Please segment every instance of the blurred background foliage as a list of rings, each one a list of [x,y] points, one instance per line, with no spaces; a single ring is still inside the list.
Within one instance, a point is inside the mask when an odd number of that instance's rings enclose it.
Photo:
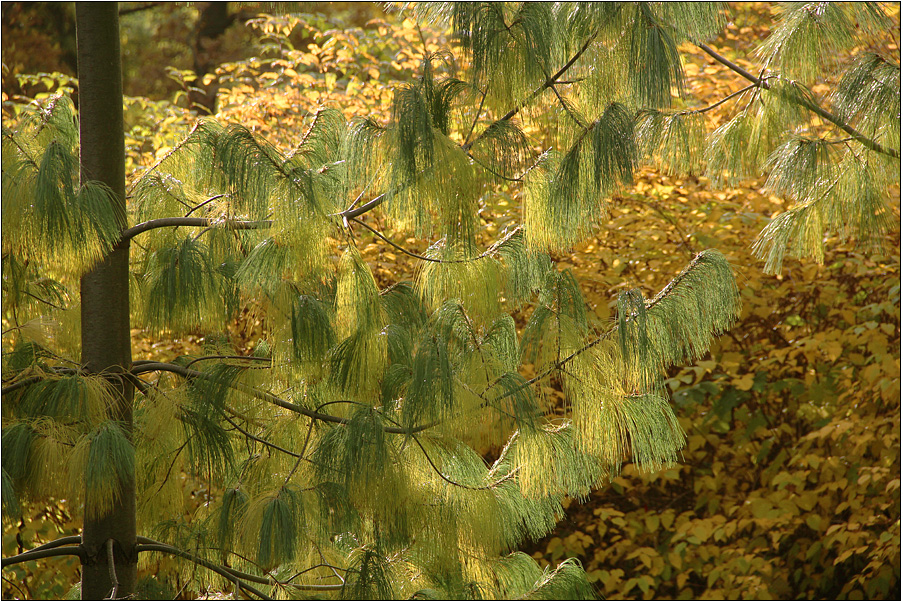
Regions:
[[[641,474],[629,464],[610,486],[581,501],[571,501],[556,531],[527,551],[549,564],[577,556],[600,594],[607,598],[899,599],[900,584],[900,229],[888,233],[883,252],[862,252],[853,241],[828,238],[824,265],[788,259],[781,275],[769,276],[751,253],[750,244],[773,216],[790,207],[787,201],[762,192],[764,179],[743,181],[732,187],[716,188],[703,176],[673,177],[645,168],[615,201],[607,224],[568,254],[552,258],[575,272],[599,321],[615,314],[617,295],[633,284],[652,296],[700,250],[717,246],[735,269],[744,304],[739,323],[697,364],[672,371],[667,382],[689,441],[681,463],[654,474]],[[200,114],[238,122],[282,146],[290,145],[317,107],[332,106],[351,116],[388,117],[394,88],[412,79],[424,54],[440,49],[444,32],[421,30],[415,22],[373,3],[290,3],[266,17],[256,3],[125,3],[121,4],[126,99],[127,169],[134,177],[180,139]],[[4,3],[2,9],[4,123],[17,117],[23,104],[66,87],[77,95],[74,59],[74,10],[71,3]],[[733,21],[711,46],[743,67],[755,70],[754,47],[768,35],[773,9],[768,3],[731,3]],[[54,559],[17,566],[4,575],[3,598],[60,598],[77,578],[77,561]],[[21,519],[3,529],[3,556],[79,531],[63,500],[50,507],[23,509]],[[689,44],[683,46],[687,93],[706,104],[718,101],[747,83]],[[376,237],[362,251],[381,287],[413,275],[414,265]],[[135,357],[158,358],[198,351],[198,337],[169,340],[134,332]],[[519,203],[504,187],[481,203],[481,226],[486,242],[504,228],[503,210]],[[249,310],[229,328],[244,353],[264,334]],[[897,23],[882,50],[899,59],[899,4],[885,6]],[[201,505],[212,495],[188,476],[182,476],[184,495]],[[728,120],[737,108],[728,102],[705,114],[710,130]],[[203,596],[148,579],[160,598]],[[834,81],[818,81],[812,91],[826,95]],[[403,244],[420,253],[424,242],[411,238]],[[155,574],[170,569],[171,561],[158,559]],[[550,388],[546,394],[564,401],[562,392]],[[529,133],[540,147],[542,132]]]

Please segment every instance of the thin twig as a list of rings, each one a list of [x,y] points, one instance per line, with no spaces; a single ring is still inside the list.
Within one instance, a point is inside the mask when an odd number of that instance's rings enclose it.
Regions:
[[[299,460],[303,459],[303,456],[281,447],[278,445],[258,437],[245,430],[224,414],[223,416],[226,421],[242,434],[250,439],[258,442],[269,448],[272,448],[290,456],[298,458]]]
[[[185,217],[189,217],[193,213],[199,209],[200,209],[212,202],[226,196],[225,194],[219,194],[211,197],[205,201],[196,206],[192,208],[186,213]]]
[[[750,90],[759,87],[755,84],[750,85],[732,93],[715,103],[706,107],[698,109],[689,109],[677,112],[677,115],[694,114],[701,114],[709,111],[717,107],[731,99]]]
[[[477,487],[459,483],[452,480],[444,475],[430,457],[424,446],[417,437],[412,435],[412,438],[418,446],[429,464],[435,471],[438,476],[444,481],[456,487],[470,490],[479,491],[491,490],[514,477],[520,468],[516,468],[495,482],[487,485]]]
[[[601,31],[604,24],[598,27],[587,39],[578,51],[553,75],[535,90],[522,102],[517,105],[496,121],[498,122],[510,120],[518,113],[521,108],[525,106],[545,90],[557,83],[558,79],[565,74],[570,67],[583,55]],[[462,146],[465,151],[470,148],[485,135],[489,128],[487,128],[478,136],[472,142]]]
[[[468,133],[464,141],[464,146],[467,146],[472,135],[481,113],[489,90],[489,86],[487,86],[485,90],[481,91],[482,95],[480,103],[478,107],[473,121],[471,125]]]

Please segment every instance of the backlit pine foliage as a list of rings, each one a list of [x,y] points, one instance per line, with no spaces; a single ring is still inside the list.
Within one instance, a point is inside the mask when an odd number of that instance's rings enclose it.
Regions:
[[[415,7],[416,16],[453,27],[454,49],[425,55],[418,79],[396,90],[389,120],[347,119],[336,108],[319,109],[289,148],[278,147],[244,126],[204,118],[129,188],[130,216],[109,216],[104,189],[78,180],[74,109],[63,95],[42,106],[31,122],[3,132],[3,233],[4,343],[3,513],[14,513],[21,497],[57,496],[83,502],[87,514],[115,505],[120,480],[136,465],[140,530],[243,571],[271,573],[274,596],[334,593],[344,598],[581,598],[593,595],[579,563],[571,560],[545,571],[516,547],[548,533],[562,515],[564,496],[580,498],[615,477],[625,461],[651,471],[676,463],[685,441],[663,382],[668,367],[697,359],[738,318],[739,298],[731,268],[719,251],[705,250],[651,300],[635,288],[619,296],[617,319],[600,326],[589,320],[579,281],[550,258],[586,238],[598,225],[613,194],[631,183],[635,167],[648,161],[674,173],[705,168],[715,184],[767,172],[769,189],[798,203],[764,230],[755,249],[777,271],[786,252],[821,257],[824,228],[838,228],[866,239],[887,224],[887,190],[899,167],[899,63],[878,54],[861,53],[847,68],[830,100],[834,118],[848,127],[841,142],[825,136],[831,120],[812,126],[812,110],[821,106],[805,86],[823,69],[824,47],[847,48],[882,29],[884,15],[872,5],[802,5],[787,8],[760,54],[768,69],[736,101],[741,108],[734,118],[707,136],[698,110],[674,108],[685,103],[679,43],[711,40],[726,23],[727,8],[713,3],[450,3]],[[77,279],[124,235],[131,235],[133,326],[159,333],[209,332],[206,355],[164,363],[136,360],[136,433],[131,441],[109,417],[110,396],[103,381],[79,372],[77,357]],[[414,280],[380,289],[355,236],[374,214],[429,244]],[[478,235],[480,202],[504,185],[518,188],[518,224],[489,244]],[[269,334],[247,359],[238,359],[217,333],[239,309],[251,305]],[[184,521],[177,476],[185,472],[223,494]],[[542,392],[553,381],[564,389],[564,417]],[[519,334],[511,313],[529,302],[532,312]],[[221,579],[199,565],[193,577],[206,585]],[[488,444],[501,451],[490,463],[475,450]],[[203,220],[155,225],[152,220],[172,217]]]

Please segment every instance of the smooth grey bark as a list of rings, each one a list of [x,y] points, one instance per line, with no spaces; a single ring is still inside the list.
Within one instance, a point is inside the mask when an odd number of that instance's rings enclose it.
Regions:
[[[113,191],[118,215],[125,216],[125,163],[122,86],[118,9],[117,2],[79,2],[76,6],[76,29],[78,62],[81,178],[103,182]],[[135,388],[123,375],[131,367],[128,261],[129,246],[127,238],[81,279],[81,335],[82,365],[88,371],[107,375],[118,396],[112,417],[132,434],[132,406]],[[133,467],[131,478],[121,485],[121,496],[110,513],[99,516],[86,506],[83,533],[82,598],[90,601],[110,597],[115,583],[117,599],[134,595],[137,576],[136,493]],[[115,582],[110,570],[108,540],[113,542]]]

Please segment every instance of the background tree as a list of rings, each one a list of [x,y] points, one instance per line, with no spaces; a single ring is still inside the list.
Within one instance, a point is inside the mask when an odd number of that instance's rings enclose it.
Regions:
[[[654,467],[672,460],[684,438],[664,398],[663,367],[701,354],[711,335],[728,325],[737,309],[731,270],[717,253],[701,254],[659,295],[646,302],[637,290],[621,296],[617,323],[592,325],[573,277],[553,269],[544,251],[560,252],[586,235],[602,200],[632,174],[638,145],[673,167],[694,165],[693,111],[663,112],[680,75],[673,38],[681,33],[699,42],[721,26],[718,10],[696,8],[523,6],[508,12],[497,7],[455,7],[443,16],[454,22],[472,70],[467,79],[455,79],[453,62],[442,56],[427,56],[420,81],[397,92],[390,122],[356,121],[348,132],[336,112],[317,111],[300,145],[281,153],[241,128],[204,122],[134,186],[133,224],[120,238],[149,237],[146,249],[133,254],[141,319],[153,328],[174,330],[221,324],[231,311],[222,301],[259,300],[270,338],[249,357],[237,359],[214,340],[206,356],[169,363],[132,363],[132,376],[161,371],[187,378],[185,387],[140,383],[138,448],[150,493],[172,485],[172,469],[179,466],[226,490],[209,517],[164,525],[186,550],[227,549],[264,567],[311,569],[293,588],[308,589],[334,569],[345,595],[400,594],[425,586],[441,594],[563,594],[584,580],[568,562],[546,577],[522,555],[491,560],[526,536],[549,530],[562,494],[585,495],[592,484],[611,479],[628,451],[639,466]],[[48,445],[116,446],[122,435],[111,427],[80,439],[43,430],[53,412],[29,407],[48,381],[27,382],[39,368],[32,345],[10,368],[20,421],[4,433],[4,469],[26,486],[28,458]],[[376,207],[399,225],[440,241],[422,253],[416,290],[399,284],[380,294],[350,229]],[[480,237],[476,199],[508,186],[523,190],[522,224],[493,243]],[[557,412],[551,401],[535,398],[543,382],[563,385],[571,421],[542,419]],[[536,292],[539,301],[518,343],[513,321],[500,313]],[[481,438],[506,445],[489,469],[466,445]],[[40,131],[65,133],[67,105],[61,100]],[[791,94],[775,92],[776,106],[825,111]],[[868,153],[894,155],[894,150],[857,132]],[[559,129],[550,135],[540,129],[542,111],[555,111]],[[246,367],[256,362],[270,365],[269,389]],[[795,229],[823,216],[814,210],[783,221]],[[528,134],[560,150],[535,155]],[[146,540],[138,550],[190,553]],[[181,208],[187,216],[157,220],[161,208]],[[716,131],[709,167],[725,144]],[[67,385],[84,389],[91,380],[76,374]],[[292,400],[272,394],[274,384],[293,391]],[[8,141],[24,154],[29,134]],[[767,95],[761,78],[747,93]],[[235,582],[249,577],[216,566]],[[187,238],[171,226],[199,228]],[[96,241],[116,242],[98,226]],[[660,71],[636,71],[639,64],[660,65]],[[273,405],[289,413],[273,419]],[[487,417],[478,434],[474,417]],[[345,249],[336,263],[327,254]]]

